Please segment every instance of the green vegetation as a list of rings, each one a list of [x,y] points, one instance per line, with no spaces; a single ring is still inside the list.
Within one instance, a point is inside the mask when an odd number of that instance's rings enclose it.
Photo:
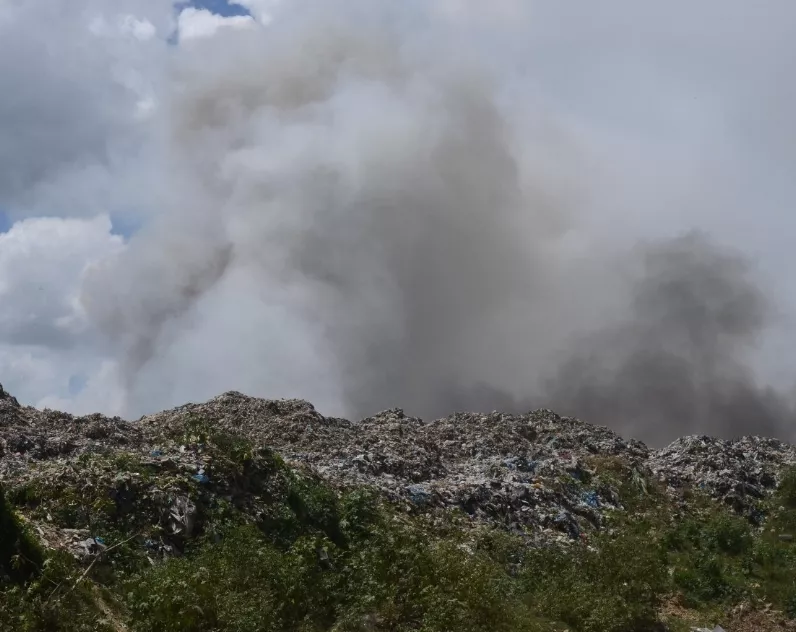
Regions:
[[[2,486],[0,486],[0,575],[5,578],[6,582],[19,584],[32,578],[43,562],[43,554],[31,536],[20,524],[6,500],[5,494]]]
[[[615,511],[595,536],[560,547],[531,546],[531,538],[471,524],[456,511],[427,517],[408,514],[366,489],[337,490],[309,475],[291,470],[274,454],[232,436],[215,434],[200,420],[180,430],[179,440],[198,445],[207,464],[208,482],[197,482],[192,471],[132,455],[93,455],[82,458],[74,471],[47,478],[47,471],[0,497],[0,630],[111,631],[324,631],[457,632],[570,630],[574,632],[635,632],[656,629],[663,602],[673,599],[696,612],[726,611],[740,601],[766,601],[796,618],[796,543],[779,536],[792,533],[796,523],[796,470],[786,473],[776,495],[760,507],[767,517],[762,530],[692,491],[687,509],[678,508],[656,483],[616,458],[592,463],[597,475],[579,482],[584,488],[609,487],[621,497],[627,511]],[[67,553],[43,552],[19,518],[48,516],[53,526],[87,530],[107,543],[109,549],[80,564]],[[167,510],[181,497],[195,508],[191,532],[175,532]],[[182,555],[162,558],[146,543],[167,543]]]
[[[0,589],[0,630],[29,630],[34,631],[57,630],[60,626],[59,619],[64,612],[68,612],[71,619],[68,629],[77,631],[101,629],[93,625],[95,610],[93,601],[87,597],[88,584],[73,586],[70,582],[76,578],[77,569],[69,556],[63,553],[52,553],[46,556],[32,536],[15,515],[0,486]]]

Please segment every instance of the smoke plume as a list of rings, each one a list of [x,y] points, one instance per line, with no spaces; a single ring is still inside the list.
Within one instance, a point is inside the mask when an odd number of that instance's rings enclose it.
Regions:
[[[341,18],[333,3],[295,2],[288,3],[270,28],[237,31],[194,42],[175,53],[169,71],[173,88],[163,103],[164,171],[171,185],[156,219],[117,257],[90,271],[82,302],[121,358],[129,412],[143,412],[235,388],[260,396],[308,398],[326,412],[361,417],[395,405],[428,418],[463,409],[485,410],[548,406],[658,442],[686,432],[790,434],[792,410],[782,397],[758,384],[750,362],[770,309],[743,259],[694,234],[643,248],[640,278],[624,279],[613,271],[637,265],[638,254],[618,255],[614,245],[582,237],[583,201],[590,184],[585,156],[547,108],[517,101],[513,89],[523,77],[468,48],[446,15],[429,9],[413,21],[392,3],[357,3]]]
[[[718,247],[702,234],[691,234],[663,243],[646,247],[637,263],[641,273],[632,286],[630,310],[624,320],[584,337],[549,383],[549,399],[562,409],[595,422],[643,435],[647,440],[658,442],[692,432],[729,436],[752,432],[768,436],[791,435],[796,419],[791,404],[773,389],[757,384],[752,365],[753,351],[770,322],[772,307],[755,283],[748,264],[741,255]]]

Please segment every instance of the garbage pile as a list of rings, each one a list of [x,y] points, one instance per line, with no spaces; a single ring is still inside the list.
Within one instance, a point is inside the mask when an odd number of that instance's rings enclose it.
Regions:
[[[425,422],[394,408],[356,423],[322,416],[307,402],[296,400],[271,401],[252,399],[237,393],[227,393],[204,404],[187,406],[142,419],[142,430],[154,439],[189,416],[208,420],[213,427],[242,433],[257,443],[272,447],[291,463],[309,465],[323,477],[343,485],[360,484],[378,487],[386,496],[421,511],[454,508],[463,510],[472,520],[494,522],[521,533],[536,532],[542,538],[564,541],[587,537],[588,532],[603,525],[605,511],[623,509],[616,486],[595,476],[588,461],[595,457],[619,457],[641,468],[649,455],[648,447],[635,440],[626,441],[606,428],[563,417],[545,409],[524,415],[458,413],[443,419]]]
[[[496,524],[539,541],[574,542],[601,528],[610,513],[625,509],[616,480],[602,472],[597,465],[613,459],[642,478],[656,476],[676,495],[687,486],[702,490],[743,513],[753,512],[754,502],[775,487],[781,466],[796,463],[796,449],[777,440],[752,437],[727,442],[706,437],[686,437],[657,452],[638,441],[623,439],[609,429],[541,410],[523,415],[459,413],[431,422],[409,416],[399,409],[388,410],[358,422],[322,416],[310,403],[299,400],[262,400],[231,391],[202,404],[190,404],[132,421],[95,415],[80,417],[22,407],[0,387],[0,482],[12,489],[71,491],[89,498],[99,488],[117,505],[134,497],[143,524],[156,525],[163,538],[151,542],[152,551],[162,555],[180,547],[181,538],[189,537],[198,518],[191,497],[192,489],[203,489],[221,499],[229,500],[254,518],[268,510],[258,499],[254,471],[245,482],[225,470],[204,444],[204,433],[214,432],[242,438],[253,447],[275,450],[295,471],[308,471],[338,486],[368,485],[412,512],[443,512],[458,509],[475,524]],[[51,521],[46,500],[38,500],[39,532],[79,555],[89,555],[103,544],[84,530],[45,534]],[[145,476],[125,465],[124,455],[134,454],[148,472]],[[111,456],[95,466],[91,455]]]
[[[779,475],[784,466],[796,464],[796,447],[775,439],[759,437],[744,437],[733,440],[725,440],[704,436],[689,436],[678,439],[665,448],[651,454],[648,463],[650,469],[676,493],[687,487],[698,489],[725,504],[754,522],[759,522],[763,517],[755,507],[762,500],[777,486]]]
[[[140,446],[144,440],[138,424],[124,421],[118,417],[108,418],[98,414],[77,417],[53,410],[40,411],[29,407],[23,407],[0,387],[0,482],[13,480],[26,474],[31,464],[57,459],[72,459],[87,451],[114,449],[120,450],[130,446]]]

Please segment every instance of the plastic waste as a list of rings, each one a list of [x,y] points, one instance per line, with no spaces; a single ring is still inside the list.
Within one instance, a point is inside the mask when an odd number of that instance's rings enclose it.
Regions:
[[[599,496],[596,491],[591,491],[584,493],[583,498],[584,502],[588,505],[593,508],[599,508],[600,504]]]
[[[427,504],[431,498],[431,494],[424,485],[415,484],[407,487],[410,499],[414,504],[421,505]]]

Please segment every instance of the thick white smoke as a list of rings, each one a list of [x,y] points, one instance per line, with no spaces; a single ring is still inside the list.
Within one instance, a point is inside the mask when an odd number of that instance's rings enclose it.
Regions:
[[[557,269],[557,243],[574,199],[554,176],[557,157],[570,150],[536,111],[514,112],[505,101],[506,78],[467,54],[432,16],[411,30],[399,20],[388,20],[387,3],[359,3],[358,19],[336,17],[333,4],[295,7],[281,16],[278,29],[229,33],[197,43],[176,57],[169,111],[169,166],[174,191],[157,223],[135,238],[122,256],[96,271],[85,287],[84,301],[91,315],[122,347],[131,401],[157,405],[227,386],[274,395],[300,395],[354,416],[396,404],[434,415],[455,404],[445,392],[487,380],[507,390],[526,389],[539,368],[531,359],[545,347],[545,328],[555,325],[555,293],[549,285]]]
[[[792,406],[758,373],[758,344],[770,330],[775,306],[746,257],[723,249],[727,213],[743,204],[732,183],[714,184],[713,173],[751,175],[733,162],[709,157],[735,126],[730,115],[712,119],[714,93],[694,94],[676,82],[685,60],[673,52],[669,72],[635,68],[642,43],[657,55],[680,41],[659,37],[657,20],[646,38],[605,41],[614,25],[604,14],[591,23],[545,3],[357,0],[250,2],[256,20],[225,21],[196,11],[182,15],[185,40],[136,64],[137,124],[124,126],[113,147],[134,148],[128,162],[109,161],[108,189],[130,193],[146,219],[126,247],[83,271],[80,309],[90,330],[102,332],[106,355],[116,361],[125,415],[136,415],[234,389],[261,396],[308,398],[326,413],[358,417],[395,405],[427,417],[468,409],[552,407],[659,442],[686,432],[738,433],[763,428],[769,434],[792,435]],[[608,65],[583,78],[574,41],[599,42]],[[32,208],[53,197],[38,185],[13,189]],[[662,129],[656,146],[643,144],[638,120]],[[51,172],[77,155],[70,144],[43,166]],[[108,135],[76,127],[86,152]],[[715,92],[748,114],[748,102],[727,88]],[[679,237],[695,226],[709,231],[710,237]],[[102,110],[102,124],[111,127],[116,106]],[[734,3],[727,24],[746,23]],[[694,16],[696,25],[713,24],[707,9]],[[626,76],[644,79],[625,97]],[[632,15],[637,9],[618,1],[616,15]],[[628,116],[619,132],[610,107]],[[128,20],[148,42],[155,32]],[[602,112],[602,126],[589,121],[585,111]],[[708,86],[699,64],[691,64],[701,87]],[[773,31],[752,22],[753,33]],[[683,36],[696,42],[701,30]]]

